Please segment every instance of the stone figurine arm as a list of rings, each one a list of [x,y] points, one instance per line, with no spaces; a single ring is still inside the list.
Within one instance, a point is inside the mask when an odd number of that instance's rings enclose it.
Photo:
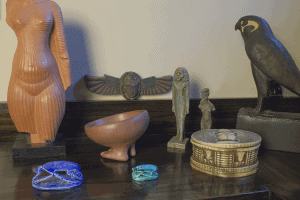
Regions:
[[[176,102],[175,98],[175,94],[176,96],[175,91],[175,85],[173,81],[172,88],[172,112],[175,112],[175,107],[176,103],[175,100]],[[176,116],[176,113],[175,114]]]
[[[67,90],[71,83],[70,61],[68,52],[67,47],[64,30],[63,23],[63,19],[62,14],[60,8],[55,2],[51,2],[52,9],[54,18],[54,25],[52,35],[51,33],[50,47],[53,54],[57,63],[58,68],[60,76],[64,90]]]
[[[210,105],[212,109],[212,111],[215,111],[216,110],[214,105],[209,101]]]
[[[186,104],[186,114],[189,114],[189,105],[190,107],[189,103],[190,105],[189,100],[189,82],[187,82],[187,84],[185,88],[185,92]]]
[[[201,99],[198,107],[200,110],[202,107],[201,103],[202,101]]]

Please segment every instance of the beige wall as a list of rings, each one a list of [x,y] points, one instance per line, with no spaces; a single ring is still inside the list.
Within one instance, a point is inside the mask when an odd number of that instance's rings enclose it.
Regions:
[[[268,21],[275,35],[286,47],[300,68],[300,0],[266,0],[262,1],[244,0],[97,0],[56,0],[63,12],[68,47],[72,64],[72,85],[66,93],[68,100],[123,100],[123,96],[103,96],[90,93],[85,87],[82,79],[85,74],[97,76],[109,75],[119,77],[126,71],[134,71],[142,77],[172,75],[177,67],[185,67],[190,75],[191,89],[190,98],[199,98],[201,90],[205,87],[211,88],[210,98],[233,98],[256,97],[256,90],[250,67],[250,63],[245,53],[243,41],[240,32],[234,30],[235,24],[241,16],[252,14],[260,16]],[[7,92],[13,57],[17,42],[15,34],[5,21],[5,0],[0,0],[1,4],[0,37],[0,54],[1,66],[0,81],[0,101],[7,101]],[[171,92],[164,95],[154,96],[144,96],[140,99],[171,99]],[[284,91],[285,96],[293,95],[289,92]]]

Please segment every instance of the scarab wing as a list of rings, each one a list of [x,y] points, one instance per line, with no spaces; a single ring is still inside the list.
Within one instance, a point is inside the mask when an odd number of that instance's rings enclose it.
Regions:
[[[107,75],[105,75],[102,77],[91,76],[85,75],[84,80],[86,85],[89,90],[90,91],[94,93],[106,95],[111,95],[120,94],[120,79],[118,78]]]
[[[141,80],[141,95],[152,95],[165,93],[169,91],[172,86],[172,76],[165,76],[157,78],[153,76],[152,77],[146,78]]]

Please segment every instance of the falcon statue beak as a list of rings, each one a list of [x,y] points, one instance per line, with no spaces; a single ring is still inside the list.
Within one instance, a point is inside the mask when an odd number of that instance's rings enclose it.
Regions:
[[[241,30],[241,21],[240,20],[236,23],[235,28],[235,30]]]

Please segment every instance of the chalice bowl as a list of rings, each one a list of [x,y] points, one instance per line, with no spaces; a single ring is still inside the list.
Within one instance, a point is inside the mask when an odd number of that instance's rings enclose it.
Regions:
[[[145,110],[135,110],[110,116],[93,121],[85,125],[85,131],[88,137],[95,142],[99,144],[111,148],[107,151],[101,152],[101,156],[105,158],[110,159],[121,161],[127,161],[129,157],[127,153],[130,147],[130,156],[136,156],[135,144],[136,140],[140,138],[144,133],[149,125],[150,119],[148,112]]]

